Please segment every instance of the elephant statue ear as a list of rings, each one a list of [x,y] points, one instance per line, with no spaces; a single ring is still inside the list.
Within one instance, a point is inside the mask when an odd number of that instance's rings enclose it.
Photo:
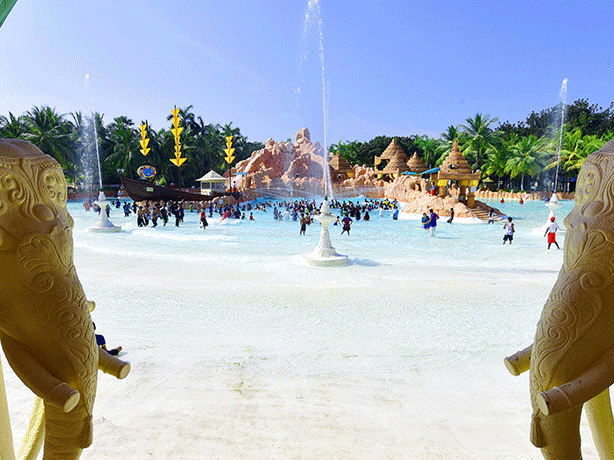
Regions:
[[[89,312],[92,312],[94,310],[96,305],[94,301],[92,301],[86,300],[86,306]]]

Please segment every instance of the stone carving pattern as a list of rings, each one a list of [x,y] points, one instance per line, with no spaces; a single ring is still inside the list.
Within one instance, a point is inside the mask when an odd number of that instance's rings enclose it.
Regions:
[[[42,154],[34,157],[0,158],[0,265],[4,266],[5,276],[0,276],[0,337],[11,366],[20,365],[17,358],[10,359],[16,345],[36,361],[50,374],[80,392],[78,405],[68,413],[52,404],[45,403],[45,459],[62,458],[78,458],[82,449],[92,443],[91,417],[96,391],[96,379],[99,353],[84,293],[73,264],[72,243],[73,222],[66,209],[66,186],[61,168],[54,160]],[[31,377],[16,369],[17,374],[32,388]],[[6,276],[7,267],[12,267],[11,273]]]

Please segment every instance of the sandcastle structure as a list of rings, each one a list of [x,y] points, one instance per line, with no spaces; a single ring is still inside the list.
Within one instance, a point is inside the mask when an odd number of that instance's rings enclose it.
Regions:
[[[420,157],[416,151],[412,156],[407,162],[408,171],[418,174],[420,174],[428,170],[428,167],[424,161]]]
[[[330,158],[329,163],[331,170],[331,176],[334,181],[341,181],[345,180],[349,178],[351,179],[355,177],[355,172],[352,167],[344,157],[337,153]]]
[[[401,175],[402,172],[409,171],[407,163],[407,157],[401,145],[400,146],[394,137],[389,145],[380,156],[374,156],[374,164],[376,168],[385,161],[387,162],[382,169],[376,169],[377,176],[378,178],[387,177],[391,179],[395,179]]]
[[[447,194],[446,188],[450,181],[457,181],[460,189],[458,197],[458,201],[464,204],[469,208],[475,208],[475,194],[481,175],[480,171],[473,172],[467,161],[460,151],[458,144],[458,139],[456,139],[450,152],[441,166],[436,178],[436,184],[439,188],[438,197],[445,198]]]
[[[447,216],[453,208],[457,217],[475,217],[486,221],[490,207],[474,199],[474,192],[481,173],[472,171],[456,145],[439,172],[424,174],[429,168],[416,152],[408,159],[400,144],[394,138],[381,155],[375,157],[375,163],[386,163],[383,169],[361,165],[350,166],[344,158],[337,154],[331,157],[329,164],[334,196],[352,197],[363,195],[376,199],[389,198],[406,203],[403,212],[421,214],[426,209],[433,209],[441,216]],[[251,157],[238,163],[235,170],[243,177],[239,188],[246,199],[253,199],[264,196],[280,197],[278,198],[320,195],[325,196],[323,184],[324,168],[323,150],[319,143],[312,143],[308,128],[303,128],[296,133],[294,142],[277,142],[272,139],[267,140],[264,148],[252,153]],[[460,201],[455,196],[456,189],[448,195],[446,186],[450,181],[460,183]],[[439,189],[439,196],[430,194],[433,184],[442,183]]]

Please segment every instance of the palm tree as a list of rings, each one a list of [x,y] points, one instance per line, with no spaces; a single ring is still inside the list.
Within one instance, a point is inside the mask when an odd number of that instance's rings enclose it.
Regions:
[[[220,127],[222,134],[226,137],[232,136],[236,136],[240,135],[240,128],[236,127],[232,127],[232,122],[230,122]]]
[[[200,115],[195,123],[194,154],[195,163],[198,167],[199,174],[202,175],[215,166],[217,168],[223,159],[222,154],[223,145],[220,134],[217,127],[212,124],[205,124]]]
[[[530,135],[523,138],[511,148],[511,156],[508,160],[506,169],[512,179],[521,174],[521,190],[524,190],[524,181],[525,175],[532,177],[538,176],[542,172],[545,161],[545,144],[543,140],[538,138],[534,135]]]
[[[27,112],[25,116],[25,122],[28,131],[20,136],[36,145],[43,152],[55,158],[65,171],[66,175],[74,180],[76,169],[76,163],[74,153],[74,146],[71,139],[72,129],[72,124],[64,119],[64,115],[59,114],[53,109],[49,107],[38,107],[34,106],[32,110]]]
[[[8,117],[0,116],[0,137],[11,138],[20,138],[27,132],[26,119],[24,115],[17,117],[10,112]]]
[[[137,131],[134,127],[133,121],[125,116],[119,116],[108,126],[109,138],[112,145],[112,152],[109,156],[105,158],[104,162],[116,169],[123,169],[127,176],[135,177],[133,172],[136,168],[137,152],[140,157]]]
[[[494,175],[498,180],[498,186],[500,187],[501,180],[507,173],[507,163],[511,155],[511,151],[516,143],[518,142],[518,135],[512,132],[509,136],[487,154],[487,162],[483,165],[485,175]]]
[[[578,172],[587,156],[601,148],[612,136],[611,134],[599,137],[595,135],[583,135],[580,127],[570,131],[566,131],[563,136],[559,151],[558,138],[550,142],[548,146],[550,154],[550,161],[544,169],[548,170],[556,168],[560,152],[560,157],[559,170],[564,176],[571,177],[577,176]]]
[[[460,126],[464,131],[464,133],[467,137],[467,141],[464,146],[464,151],[475,155],[475,170],[480,169],[480,156],[484,157],[487,152],[493,149],[500,141],[499,135],[490,127],[493,123],[498,122],[498,118],[491,118],[487,115],[485,116],[477,112],[475,118],[466,118],[466,124]]]
[[[438,153],[438,149],[440,148],[440,141],[430,138],[425,135],[420,136],[415,136],[414,143],[423,151],[421,152],[423,161],[431,168],[435,166],[441,157]]]

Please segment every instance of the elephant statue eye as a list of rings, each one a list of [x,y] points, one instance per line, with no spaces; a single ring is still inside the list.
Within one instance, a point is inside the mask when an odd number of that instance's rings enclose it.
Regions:
[[[49,221],[54,220],[55,216],[52,210],[48,207],[42,204],[38,204],[33,207],[33,213],[36,218],[42,221]]]
[[[586,206],[583,213],[585,216],[589,218],[594,217],[601,213],[604,207],[604,203],[600,200],[596,200]]]

